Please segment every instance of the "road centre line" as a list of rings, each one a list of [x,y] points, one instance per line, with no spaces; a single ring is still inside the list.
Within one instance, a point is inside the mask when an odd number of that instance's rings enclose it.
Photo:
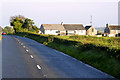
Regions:
[[[29,56],[33,59],[34,58],[33,55],[31,55]]]
[[[41,67],[38,65],[37,66],[37,67],[40,71]]]
[[[28,50],[25,51],[28,52]]]
[[[23,43],[20,44],[23,45]]]
[[[25,46],[22,47],[25,48]]]

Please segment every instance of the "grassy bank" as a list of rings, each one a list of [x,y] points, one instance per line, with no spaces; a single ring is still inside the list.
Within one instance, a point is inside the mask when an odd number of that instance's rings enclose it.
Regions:
[[[19,34],[15,34],[17,35],[25,37],[27,37],[36,41],[43,44],[48,46],[65,53],[66,54],[67,54],[90,65],[107,73],[117,78],[120,78],[120,38],[101,38],[85,36],[56,36],[46,35],[42,35],[31,33],[17,33]]]

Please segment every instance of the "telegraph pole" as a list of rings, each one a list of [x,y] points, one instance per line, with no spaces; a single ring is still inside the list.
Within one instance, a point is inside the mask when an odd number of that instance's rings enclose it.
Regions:
[[[91,17],[91,20],[90,23],[92,27],[92,15]]]

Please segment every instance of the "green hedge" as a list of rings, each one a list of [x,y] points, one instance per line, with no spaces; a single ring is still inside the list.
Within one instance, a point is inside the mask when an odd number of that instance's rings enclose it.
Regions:
[[[72,36],[68,37],[73,39],[73,40],[59,38],[55,36],[51,35],[43,35],[32,33],[28,32],[30,33],[24,32],[20,33],[17,34],[24,36],[23,37],[27,36],[28,38],[32,38],[34,36],[36,41],[37,41],[43,44],[43,43],[46,44],[52,42],[54,42],[58,44],[72,45],[76,46],[81,50],[79,51],[83,51],[93,49],[98,49],[106,51],[109,56],[110,54],[111,58],[112,56],[116,58],[120,61],[120,48],[119,49],[120,46],[119,44],[119,47],[115,46],[117,47],[109,47],[109,45],[105,46],[107,45],[102,45],[99,43],[100,44],[90,43],[85,43],[78,41],[74,41],[74,39],[79,39],[79,40],[82,39],[86,38],[86,39],[90,40],[99,41],[97,40],[102,41],[105,43],[107,42],[108,45],[109,42],[113,42],[115,44],[114,42],[117,41],[119,42],[117,43],[120,43],[120,39],[119,41],[120,38],[110,38],[100,37],[101,38],[97,37],[83,36]],[[39,40],[40,39],[42,40]]]

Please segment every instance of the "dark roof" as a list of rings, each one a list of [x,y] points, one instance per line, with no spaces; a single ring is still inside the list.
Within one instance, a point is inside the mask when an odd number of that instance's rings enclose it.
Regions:
[[[43,26],[45,30],[57,30],[64,31],[65,30],[63,26],[64,25],[58,24],[42,24],[42,26]]]
[[[92,26],[86,26],[85,29],[87,30]]]
[[[85,29],[82,24],[63,24],[63,25],[66,31],[67,30],[85,30]]]
[[[120,30],[120,26],[116,25],[111,25],[109,26],[110,30]]]

